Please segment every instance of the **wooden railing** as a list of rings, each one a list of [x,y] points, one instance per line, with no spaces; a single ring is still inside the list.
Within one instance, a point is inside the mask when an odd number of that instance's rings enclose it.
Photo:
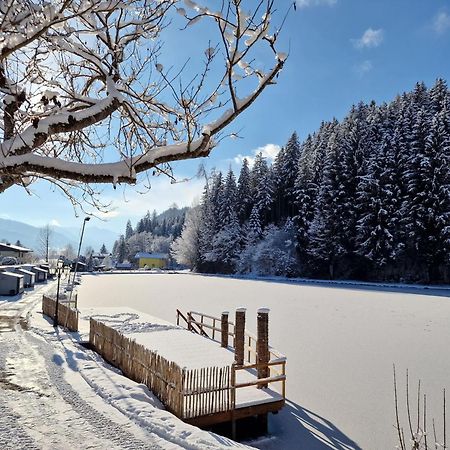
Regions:
[[[185,316],[179,309],[176,310],[177,314],[177,325],[180,326],[180,317],[186,323],[187,327],[188,330],[194,332],[194,333],[203,335],[205,337],[209,337],[206,332],[205,332],[201,326],[197,326],[190,313],[189,311],[187,314],[187,319]]]
[[[232,384],[236,389],[251,386],[266,386],[272,383],[281,383],[280,393],[285,399],[286,391],[286,356],[269,346],[269,362],[265,364],[258,364],[257,355],[257,338],[246,330],[244,334],[245,339],[244,348],[245,364],[241,366],[233,365]],[[187,314],[190,327],[191,331],[195,325],[202,330],[209,330],[210,338],[218,342],[221,342],[222,333],[222,329],[217,326],[221,324],[221,319],[207,314],[195,311],[189,311]],[[251,382],[241,383],[236,383],[236,371],[246,370],[250,371],[258,369],[260,367],[269,367],[269,377],[258,379]],[[233,338],[233,344],[228,347],[235,348],[235,324],[228,320],[228,334]]]

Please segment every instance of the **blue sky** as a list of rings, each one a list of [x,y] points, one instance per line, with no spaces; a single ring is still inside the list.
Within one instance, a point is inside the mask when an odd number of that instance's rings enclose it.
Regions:
[[[229,132],[238,131],[242,139],[224,139],[208,159],[176,162],[172,165],[177,179],[190,178],[194,176],[201,161],[208,170],[215,167],[226,171],[230,166],[237,170],[242,156],[253,156],[260,148],[270,157],[275,155],[278,147],[284,145],[294,130],[298,132],[301,139],[318,128],[321,121],[344,117],[351,105],[360,101],[389,101],[401,92],[411,90],[417,81],[424,81],[429,87],[437,77],[450,78],[450,2],[446,0],[297,0],[297,11],[290,14],[284,28],[282,50],[289,50],[289,58],[276,86],[268,88],[259,100],[229,128]],[[136,188],[119,188],[115,191],[109,186],[103,186],[103,199],[113,204],[110,213],[102,216],[106,222],[96,221],[96,225],[123,232],[127,218],[131,219],[133,224],[149,210],[162,211],[175,202],[180,206],[189,205],[202,193],[203,180],[195,179],[172,186],[166,178],[152,178],[152,190],[141,195]],[[82,219],[76,218],[70,203],[47,184],[41,183],[33,186],[34,196],[30,197],[22,189],[13,188],[0,195],[0,217],[22,221],[39,226],[49,222],[66,226],[78,226]],[[178,43],[170,43],[167,47],[175,59],[185,57]],[[278,0],[280,11],[288,4],[288,0]],[[194,39],[201,40],[198,32]]]

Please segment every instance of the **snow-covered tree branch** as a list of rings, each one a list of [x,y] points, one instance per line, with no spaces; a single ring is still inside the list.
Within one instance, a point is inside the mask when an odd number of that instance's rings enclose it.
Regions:
[[[3,0],[0,4],[0,134],[0,193],[15,184],[26,187],[37,179],[43,178],[66,187],[96,183],[135,183],[137,174],[152,168],[164,171],[164,165],[172,161],[207,156],[214,146],[221,131],[254,102],[266,87],[273,84],[285,61],[286,55],[275,50],[279,31],[273,28],[274,0],[246,1],[203,1],[204,5],[187,0]],[[192,26],[200,27],[205,34],[204,48],[185,48],[186,59],[180,67],[172,66],[164,51],[164,41],[177,33],[189,33]],[[265,50],[267,59],[262,63]]]

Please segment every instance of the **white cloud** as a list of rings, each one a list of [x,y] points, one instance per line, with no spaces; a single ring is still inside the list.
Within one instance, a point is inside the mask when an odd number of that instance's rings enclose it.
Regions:
[[[441,12],[435,16],[433,23],[433,28],[436,33],[441,34],[445,33],[449,28],[450,30],[450,15],[445,12]]]
[[[362,76],[369,72],[373,69],[373,63],[369,60],[365,60],[355,66],[355,71],[361,76]]]
[[[49,223],[49,225],[53,226],[60,227],[61,225],[59,221],[55,219],[52,219]]]
[[[377,47],[383,42],[384,36],[384,30],[380,29],[375,30],[369,27],[364,33],[361,38],[352,40],[355,47],[360,49],[365,48],[370,48]]]
[[[305,8],[313,6],[325,5],[332,6],[336,4],[338,0],[296,0],[296,4],[298,8]]]
[[[275,158],[281,149],[280,145],[268,143],[264,146],[256,148],[257,149],[252,150],[251,154],[247,155],[243,155],[239,154],[233,159],[236,164],[242,164],[243,159],[246,158],[248,161],[250,166],[254,164],[255,157],[258,153],[262,153],[263,157],[270,161],[268,162],[273,162]]]
[[[138,192],[132,188],[127,188],[124,195],[118,192],[117,196],[104,199],[108,202],[111,202],[111,208],[108,212],[96,215],[106,220],[118,217],[132,218],[140,218],[144,216],[146,212],[155,210],[160,213],[167,209],[175,203],[180,207],[189,206],[201,196],[206,181],[202,179],[194,179],[187,181],[171,184],[170,179],[165,176],[161,176],[151,179],[151,189],[143,193]]]

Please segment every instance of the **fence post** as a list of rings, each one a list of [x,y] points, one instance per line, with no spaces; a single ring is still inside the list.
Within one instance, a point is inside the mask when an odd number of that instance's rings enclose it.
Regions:
[[[257,364],[260,365],[257,370],[258,374],[258,379],[270,377],[270,369],[267,365],[270,359],[269,348],[268,323],[269,308],[259,308],[257,312]],[[258,385],[258,389],[259,388],[267,387],[267,384]]]
[[[243,308],[236,309],[235,322],[235,361],[236,365],[243,365],[244,363],[245,327],[245,318],[246,310],[247,309]]]
[[[228,311],[224,311],[223,313],[222,311],[221,322],[221,347],[227,348],[228,346],[229,327],[228,322],[228,317],[229,313]]]

